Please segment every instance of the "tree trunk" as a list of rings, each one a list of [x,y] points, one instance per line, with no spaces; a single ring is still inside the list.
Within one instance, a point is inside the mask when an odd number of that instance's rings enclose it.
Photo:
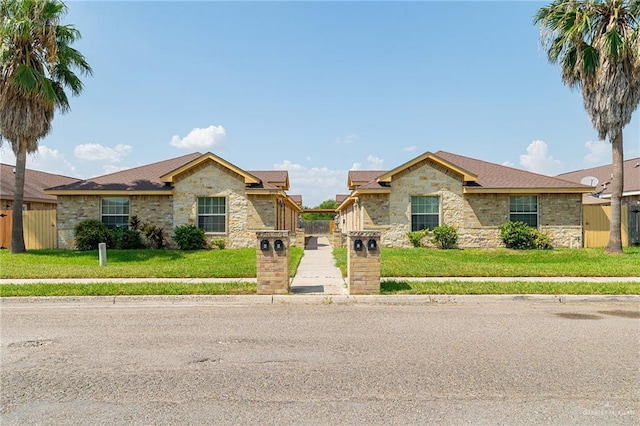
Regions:
[[[621,199],[624,185],[623,164],[623,137],[621,129],[617,136],[611,141],[612,145],[612,156],[611,203],[610,232],[609,241],[604,252],[611,254],[617,254],[622,253],[621,215]]]
[[[27,143],[19,143],[18,150],[16,154],[15,179],[14,197],[13,206],[12,231],[10,253],[23,253],[26,251],[24,239],[23,224],[23,204],[25,180],[26,169]]]

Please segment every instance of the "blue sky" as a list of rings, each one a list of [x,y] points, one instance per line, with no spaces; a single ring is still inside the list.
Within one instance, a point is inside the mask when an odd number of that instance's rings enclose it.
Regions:
[[[71,112],[54,118],[52,133],[40,141],[40,151],[28,159],[29,168],[86,178],[195,152],[212,152],[246,170],[289,169],[292,193],[302,193],[305,205],[313,206],[346,190],[346,176],[349,169],[391,169],[426,151],[441,150],[550,175],[610,163],[610,144],[598,141],[582,103],[581,95],[562,84],[558,67],[549,64],[539,42],[539,32],[531,20],[541,2],[84,2],[69,2],[66,22],[74,24],[84,37],[75,46],[84,53],[94,70],[94,77],[86,77],[84,94],[71,100]],[[640,121],[638,111],[624,133],[626,158],[640,157]],[[3,145],[1,162],[14,163],[14,158]]]

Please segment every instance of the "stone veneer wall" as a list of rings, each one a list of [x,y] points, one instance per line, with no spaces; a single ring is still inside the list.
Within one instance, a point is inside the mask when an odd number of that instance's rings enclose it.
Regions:
[[[57,222],[58,248],[75,249],[75,237],[74,228],[78,222],[90,218],[100,220],[101,216],[100,208],[102,196],[95,195],[77,196],[58,196]],[[128,197],[130,205],[130,217],[136,215],[141,221],[153,224],[162,228],[165,233],[167,244],[171,245],[171,236],[173,232],[172,219],[172,199],[170,195],[133,195]]]
[[[261,229],[274,229],[276,222],[276,203],[275,196],[269,195],[246,195],[244,178],[212,161],[194,168],[178,176],[174,184],[173,215],[173,227],[188,224],[197,224],[197,197],[225,196],[227,201],[227,225],[225,234],[207,233],[207,239],[225,238],[227,247],[232,248],[251,247],[255,246],[255,231]]]
[[[364,224],[363,229],[381,230],[381,244],[385,247],[412,247],[405,233],[410,232],[411,216],[411,196],[440,196],[440,223],[457,227],[459,235],[458,246],[462,248],[494,248],[503,246],[500,240],[498,226],[509,220],[509,194],[463,194],[462,182],[459,176],[427,159],[393,178],[391,194],[373,194],[360,196],[360,201],[363,211]],[[582,219],[581,194],[539,194],[539,215],[540,230],[550,236],[555,247],[582,247]],[[347,227],[343,232],[359,230]],[[354,209],[353,215],[358,215],[358,209]]]

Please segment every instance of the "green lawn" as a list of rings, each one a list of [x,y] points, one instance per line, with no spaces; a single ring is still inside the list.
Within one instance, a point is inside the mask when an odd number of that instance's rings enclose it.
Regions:
[[[421,248],[411,249],[399,249],[385,248],[381,249],[381,277],[468,277],[472,276],[501,277],[537,276],[544,277],[571,276],[583,277],[588,276],[640,276],[640,247],[625,248],[623,255],[605,255],[602,249],[566,249],[521,251],[502,249],[487,250],[477,249],[453,250],[441,250]],[[346,248],[334,249],[334,255],[337,264],[346,277]]]
[[[570,294],[593,295],[611,295],[640,294],[640,283],[617,282],[611,283],[595,283],[573,282],[560,283],[554,282],[524,282],[520,281],[512,282],[466,282],[462,281],[450,282],[424,282],[386,281],[382,280],[381,285],[381,294],[415,294],[438,295],[491,294]]]
[[[22,254],[11,254],[6,250],[0,250],[0,278],[213,278],[249,278],[256,277],[256,250],[252,248],[238,249],[186,251],[170,250],[107,250],[107,266],[99,267],[98,251],[50,250],[31,250]],[[290,251],[290,272],[293,277],[303,254],[303,248],[292,247]]]

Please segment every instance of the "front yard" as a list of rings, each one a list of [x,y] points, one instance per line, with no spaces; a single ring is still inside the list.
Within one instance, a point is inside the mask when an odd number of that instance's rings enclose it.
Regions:
[[[536,277],[560,277],[564,276],[587,277],[618,277],[640,276],[640,247],[625,248],[623,255],[605,255],[602,249],[566,249],[544,250],[525,250],[521,251],[502,249],[483,250],[479,249],[451,250],[441,250],[421,248],[407,249],[381,248],[381,277]],[[334,249],[334,256],[345,277],[347,258],[346,248]]]

